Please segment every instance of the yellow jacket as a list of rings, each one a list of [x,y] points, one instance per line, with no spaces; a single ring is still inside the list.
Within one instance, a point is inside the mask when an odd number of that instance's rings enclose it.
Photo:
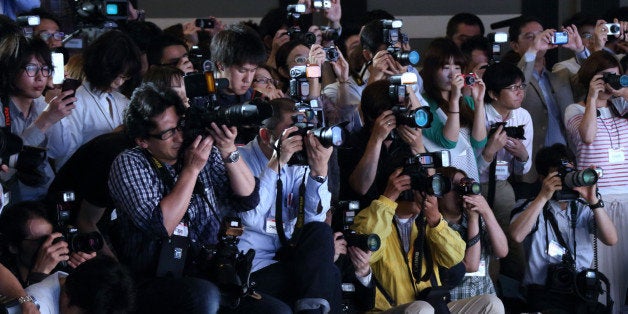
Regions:
[[[396,301],[396,305],[402,305],[416,300],[415,289],[417,293],[431,285],[430,280],[417,283],[407,269],[412,269],[413,244],[418,235],[417,225],[413,225],[410,243],[410,251],[407,256],[403,256],[398,234],[393,224],[393,218],[397,203],[381,195],[380,198],[372,202],[370,206],[364,209],[355,217],[353,228],[360,233],[375,233],[381,238],[381,248],[377,251],[373,252],[370,263],[372,268],[373,274],[392,298]],[[466,245],[458,233],[449,227],[447,223],[442,219],[436,227],[426,227],[426,238],[433,260],[433,266],[438,284],[441,285],[438,270],[438,265],[449,268],[461,262],[464,256]],[[374,311],[384,311],[392,307],[378,288],[376,295]],[[422,275],[426,272],[426,263],[424,258],[422,264]]]

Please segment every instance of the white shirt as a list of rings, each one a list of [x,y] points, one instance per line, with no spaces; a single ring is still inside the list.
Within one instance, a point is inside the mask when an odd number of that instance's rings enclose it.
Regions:
[[[75,103],[76,107],[68,117],[70,122],[69,129],[71,140],[68,154],[57,163],[58,170],[80,146],[97,136],[103,134],[110,132],[123,123],[123,117],[124,111],[128,106],[130,100],[120,93],[116,91],[108,93],[93,90],[89,82],[85,81],[76,91],[76,96],[77,100]],[[111,112],[107,97],[111,102]]]
[[[61,290],[60,279],[68,276],[67,273],[58,271],[52,274],[40,282],[30,286],[25,289],[28,295],[33,296],[39,306],[40,314],[55,314],[60,313],[59,308],[59,302]]]

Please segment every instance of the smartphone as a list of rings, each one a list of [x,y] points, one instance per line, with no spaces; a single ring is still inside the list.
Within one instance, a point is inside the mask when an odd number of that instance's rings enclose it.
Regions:
[[[53,84],[60,84],[63,82],[64,78],[64,57],[63,53],[57,52],[52,52],[51,55],[53,70],[52,80]]]
[[[81,81],[76,79],[67,78],[63,81],[62,86],[62,93],[63,91],[72,90],[72,94],[69,95],[65,98],[71,97],[75,97],[75,94],[76,90],[82,83]],[[72,103],[68,104],[69,105]]]
[[[565,31],[561,32],[555,32],[553,35],[551,44],[560,45],[567,44],[569,39],[569,36],[567,32]]]
[[[621,27],[620,26],[618,23],[606,23],[605,25],[607,29],[607,35],[618,35],[620,32]]]
[[[202,18],[197,18],[195,21],[195,26],[200,27],[198,28],[205,29],[214,28],[215,25],[214,20],[215,19],[209,18],[204,19]]]

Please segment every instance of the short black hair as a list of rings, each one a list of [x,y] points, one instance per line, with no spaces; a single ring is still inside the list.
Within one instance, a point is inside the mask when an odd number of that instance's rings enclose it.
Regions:
[[[383,19],[388,20],[393,20],[395,19],[394,15],[393,15],[387,11],[381,9],[377,9],[375,10],[367,11],[363,17],[361,21],[361,25],[365,25],[373,21],[378,21]]]
[[[118,30],[112,30],[105,33],[99,37],[84,50],[84,71],[86,79],[91,83],[92,87],[98,90],[107,90],[112,82],[120,75],[126,75],[132,77],[138,76],[141,68],[141,61],[140,50],[132,39],[127,35]]]
[[[264,45],[257,32],[244,24],[240,23],[231,26],[215,35],[212,39],[211,44],[211,54],[213,62],[220,63],[223,67],[238,66],[248,64],[260,65],[265,63],[267,58]]]
[[[362,93],[361,100],[361,109],[364,122],[364,129],[370,131],[373,127],[375,121],[383,112],[392,108],[396,103],[388,94],[390,83],[386,78],[372,83],[366,86],[366,87]]]
[[[484,35],[485,29],[482,21],[477,15],[470,13],[462,12],[464,13],[459,13],[450,18],[447,25],[446,32],[446,36],[451,39],[456,32],[458,25],[461,24],[472,25],[476,25],[480,27],[481,35]]]
[[[488,92],[493,92],[494,94],[499,95],[502,89],[513,84],[518,80],[525,83],[525,77],[522,71],[515,65],[511,63],[500,62],[490,65],[486,70],[483,76],[483,80],[486,87],[485,102],[493,102]]]
[[[592,15],[582,12],[578,12],[569,18],[565,20],[562,24],[564,26],[569,26],[573,24],[574,25],[579,29],[583,26],[589,25],[590,26],[595,26],[597,22],[597,18]]]
[[[127,21],[121,29],[127,35],[135,42],[139,49],[141,53],[147,53],[151,43],[164,32],[155,24],[151,22],[145,21],[139,21],[135,20],[133,21]]]
[[[521,33],[521,29],[527,25],[529,23],[536,22],[540,24],[541,25],[543,25],[541,21],[538,18],[530,16],[522,16],[517,19],[513,20],[508,30],[509,41],[512,42],[517,42],[518,38]]]
[[[183,77],[184,73],[179,68],[168,66],[164,66],[154,65],[156,66],[151,66],[143,76],[143,83],[147,83],[149,82],[155,84],[158,89],[163,90],[171,87],[172,77]]]
[[[22,241],[27,237],[29,232],[27,226],[27,222],[32,219],[43,218],[52,224],[52,222],[47,218],[48,210],[44,203],[37,201],[23,201],[7,206],[2,212],[0,216],[0,235],[2,235],[3,245],[12,245],[16,247],[19,247]]]
[[[111,257],[107,256],[99,256],[82,263],[69,274],[62,289],[67,294],[69,301],[69,305],[78,307],[89,313],[97,314],[114,313],[130,313],[134,308],[136,294],[133,280],[127,269]]]
[[[262,39],[266,36],[273,38],[278,30],[282,28],[287,28],[288,26],[287,12],[285,8],[275,8],[268,11],[262,18],[259,25],[258,33]]]
[[[52,67],[51,52],[46,42],[37,37],[24,39],[21,45],[19,45],[15,58],[10,58],[12,62],[7,62],[0,75],[2,79],[2,90],[0,93],[4,97],[14,95],[20,92],[16,83],[25,67],[30,62],[32,57],[34,57],[44,65]]]
[[[298,46],[302,45],[308,47],[307,43],[303,41],[298,39],[294,39],[287,42],[280,46],[276,53],[275,58],[275,62],[277,70],[284,68],[288,72],[290,69],[287,68],[288,61],[287,59],[290,53]]]
[[[277,125],[281,122],[283,118],[283,114],[287,112],[296,112],[295,102],[289,98],[276,98],[269,102],[273,113],[271,117],[263,121],[262,126],[263,127],[269,130],[275,131]]]
[[[575,157],[573,153],[568,147],[563,144],[558,143],[548,147],[544,147],[540,149],[537,153],[534,161],[536,170],[539,175],[546,176],[550,173],[550,168],[557,168],[561,165],[563,160],[571,161],[576,167],[576,161]]]
[[[384,41],[383,29],[383,25],[381,20],[374,20],[365,25],[362,29],[360,33],[360,42],[363,48],[369,51],[374,54],[378,51],[380,46],[386,44]]]
[[[480,50],[486,53],[487,57],[491,57],[492,53],[491,44],[489,40],[486,37],[478,35],[479,36],[474,36],[468,39],[460,45],[460,49],[467,59],[470,60],[473,50]]]
[[[143,138],[148,138],[149,132],[157,127],[153,118],[161,114],[174,105],[176,113],[180,116],[184,115],[185,107],[181,99],[176,92],[171,89],[161,89],[152,83],[144,83],[134,90],[129,106],[126,110],[124,117],[124,124],[126,128],[127,135],[132,139]]]
[[[161,60],[163,56],[163,52],[166,47],[173,46],[180,46],[184,47],[187,52],[188,48],[185,42],[179,38],[170,34],[165,33],[158,36],[151,41],[146,52],[147,58],[149,65],[161,65]]]
[[[56,23],[59,28],[61,28],[61,23],[58,17],[53,14],[50,12],[42,8],[34,8],[30,10],[29,11],[20,13],[18,16],[29,16],[34,15],[39,16],[40,20],[46,19],[51,20]]]

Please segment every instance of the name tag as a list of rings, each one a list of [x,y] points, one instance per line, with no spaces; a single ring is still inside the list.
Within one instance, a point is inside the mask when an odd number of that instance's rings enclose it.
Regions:
[[[176,235],[184,237],[187,237],[189,233],[188,228],[188,227],[185,223],[181,222],[175,227],[173,234]]]
[[[486,276],[486,263],[485,259],[482,258],[479,263],[478,271],[470,273],[469,272],[465,273],[465,276],[479,276],[481,277]]]
[[[509,176],[508,162],[506,161],[504,161],[498,160],[496,164],[496,170],[495,172],[496,176]]]
[[[269,234],[277,234],[276,223],[277,222],[273,219],[267,219],[266,221],[265,232]]]
[[[552,257],[558,258],[562,258],[562,256],[566,253],[566,249],[561,246],[560,244],[553,240],[551,240],[548,246],[547,254]]]
[[[613,148],[609,148],[608,152],[609,156],[609,163],[620,163],[624,161],[625,159],[624,153],[621,147],[616,149]]]

